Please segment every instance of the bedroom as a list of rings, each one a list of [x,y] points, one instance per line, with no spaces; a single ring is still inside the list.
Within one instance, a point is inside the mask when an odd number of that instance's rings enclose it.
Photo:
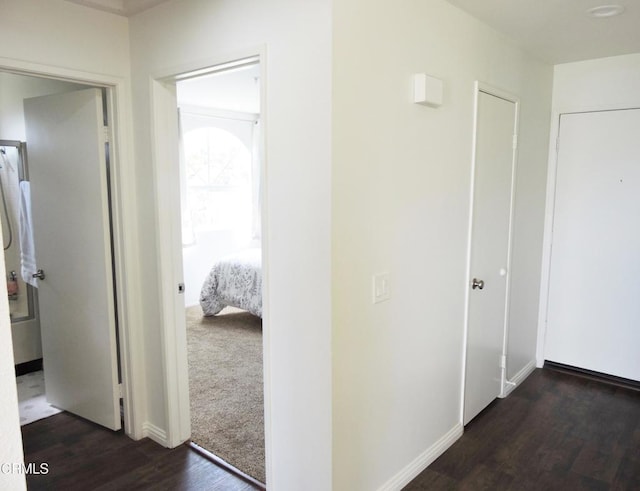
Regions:
[[[184,291],[189,367],[192,443],[200,451],[209,452],[241,472],[264,483],[264,415],[262,361],[262,271],[260,178],[261,174],[260,63],[256,57],[212,67],[210,72],[180,79],[176,84],[179,115],[180,150],[180,185],[182,220]]]

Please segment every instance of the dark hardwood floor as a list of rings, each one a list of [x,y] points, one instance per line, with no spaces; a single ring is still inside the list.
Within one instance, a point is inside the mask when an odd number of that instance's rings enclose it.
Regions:
[[[467,426],[461,439],[407,486],[404,490],[559,490],[566,491],[589,490],[640,490],[640,392],[548,369],[538,369],[506,399],[496,400]],[[22,427],[26,463],[49,463],[48,475],[28,475],[29,490],[214,490],[245,491],[259,489],[212,463],[185,445],[169,451],[149,440],[135,442],[121,433],[113,433],[65,413]]]
[[[27,425],[22,428],[26,463],[35,463],[37,469],[41,463],[48,463],[49,473],[27,475],[28,490],[85,490],[212,490],[247,491],[260,489],[246,482],[206,459],[186,445],[169,450],[148,439],[135,442],[120,432],[113,432],[66,413],[62,413]]]
[[[468,425],[463,436],[450,448],[407,486],[404,490],[559,490],[566,491],[589,490],[640,490],[640,392],[550,369],[537,369],[507,398],[495,401]]]

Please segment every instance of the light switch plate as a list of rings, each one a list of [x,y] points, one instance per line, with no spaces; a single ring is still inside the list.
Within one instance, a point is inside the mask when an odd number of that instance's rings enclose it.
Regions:
[[[381,273],[373,276],[373,302],[374,304],[382,302],[390,299],[390,277],[389,273]]]

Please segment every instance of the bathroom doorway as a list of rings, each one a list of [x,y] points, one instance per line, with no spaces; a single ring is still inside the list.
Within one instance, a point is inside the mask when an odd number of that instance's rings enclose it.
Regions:
[[[0,136],[5,143],[16,142],[16,146],[5,145],[1,169],[7,205],[3,228],[8,291],[10,295],[14,355],[20,388],[21,423],[26,424],[63,409],[115,430],[121,428],[120,385],[117,342],[117,323],[111,207],[109,203],[111,194],[108,125],[108,90],[100,87],[0,71],[0,84],[3,94],[0,122]],[[86,172],[92,161],[86,151],[92,145],[103,163],[94,173],[93,182]],[[96,288],[95,272],[101,260],[104,265],[101,288]],[[94,379],[96,374],[107,380],[107,390]],[[93,131],[94,144],[87,143],[85,131]],[[106,342],[93,343],[95,333],[101,333]],[[86,116],[92,118],[94,130],[88,130]],[[18,150],[13,163],[8,156],[14,148]],[[94,389],[94,395],[87,396],[87,387]],[[34,399],[28,403],[23,400],[26,396]],[[102,244],[97,250],[92,244]],[[108,362],[101,365],[100,358]]]

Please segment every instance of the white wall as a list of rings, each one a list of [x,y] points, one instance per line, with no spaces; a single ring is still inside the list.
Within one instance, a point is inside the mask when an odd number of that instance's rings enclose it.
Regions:
[[[640,106],[640,93],[637,89],[640,85],[640,53],[628,55],[618,56],[564,64],[556,65],[554,69],[553,100],[553,112],[596,108],[605,109]]]
[[[24,141],[26,137],[23,100],[27,98],[81,89],[86,86],[67,82],[0,72],[0,85],[1,89],[0,96],[0,139],[8,139]]]
[[[124,76],[129,74],[129,50],[128,23],[125,18],[91,9],[61,0],[0,0],[0,57],[34,63],[95,73]]]
[[[138,200],[148,221],[139,231],[145,238],[143,268],[150,285],[157,281],[156,267],[157,251],[153,244],[154,190],[150,184],[153,173],[150,128],[150,78],[225,61],[264,49],[265,80],[266,184],[267,225],[265,241],[269,273],[268,291],[269,295],[268,325],[265,323],[267,384],[270,389],[267,395],[267,417],[268,455],[271,459],[266,475],[270,489],[283,490],[312,489],[325,490],[331,488],[330,241],[330,2],[326,0],[297,1],[293,0],[246,1],[220,0],[178,0],[166,2],[131,19],[131,33],[137,149],[140,181]],[[162,362],[159,356],[159,322],[148,322],[145,329],[146,348],[149,358],[150,423],[161,428],[165,425]],[[150,320],[160,308],[156,292],[151,290],[144,297]]]
[[[346,0],[334,3],[332,239],[333,263],[333,458],[335,490],[393,489],[426,463],[437,442],[460,424],[466,255],[468,232],[474,81],[479,80],[521,96],[521,140],[515,230],[513,275],[514,295],[512,350],[518,355],[509,358],[509,366],[518,369],[534,360],[547,146],[552,69],[521,52],[513,43],[444,1],[369,2],[365,0]],[[412,73],[424,72],[444,80],[444,104],[437,109],[410,104]],[[391,275],[391,301],[372,305],[372,274],[386,271]]]
[[[539,295],[541,282],[541,269],[543,249],[543,234],[545,218],[545,190],[547,175],[548,124],[545,120],[549,118],[552,80],[552,73],[550,67],[531,61],[521,68],[520,78],[522,101],[521,108],[519,148],[518,155],[513,239],[511,289],[507,354],[507,378],[512,379],[535,365],[538,316]]]
[[[557,137],[559,114],[565,112],[605,109],[640,108],[640,53],[633,54],[555,65],[554,72],[552,110],[549,156],[549,180],[546,213],[545,236],[540,307],[540,325],[538,338],[537,363],[542,366],[544,359],[544,344],[546,325],[544,321],[547,305],[550,252],[550,243],[555,183],[554,179],[556,166],[555,143]]]
[[[80,89],[85,86],[67,82],[43,78],[26,76],[5,72],[0,72],[0,139],[26,141],[26,129],[24,115],[23,99]],[[15,270],[16,264],[10,265]],[[19,251],[16,252],[19,261]],[[17,176],[18,169],[14,169]],[[11,269],[7,263],[7,270]],[[5,259],[8,254],[5,250]]]

